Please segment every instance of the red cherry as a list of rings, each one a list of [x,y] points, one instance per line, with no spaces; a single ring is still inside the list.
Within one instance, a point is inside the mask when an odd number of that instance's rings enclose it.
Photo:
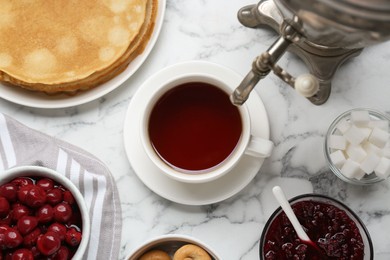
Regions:
[[[69,203],[67,204],[72,205],[76,202],[75,201],[73,194],[68,190],[67,190],[63,192],[63,201]]]
[[[20,187],[17,193],[17,198],[18,196],[19,201],[25,204],[26,202],[26,198],[27,194],[32,187],[34,187],[34,185],[30,184],[28,185],[24,185]]]
[[[5,197],[0,197],[0,218],[4,218],[5,217],[9,214],[10,210],[10,205],[8,201]]]
[[[29,248],[30,248],[36,245],[37,239],[41,234],[41,230],[39,228],[35,228],[34,230],[24,236],[23,241],[23,245]]]
[[[54,188],[54,183],[52,179],[47,178],[43,178],[39,180],[38,180],[36,184],[38,186],[43,189],[43,190],[48,191]]]
[[[23,216],[29,215],[30,213],[30,209],[26,207],[26,206],[19,203],[14,203],[12,206],[12,219],[16,221],[20,219]]]
[[[67,232],[65,236],[65,240],[67,244],[74,247],[79,245],[81,241],[82,237],[82,235],[79,231],[72,227]]]
[[[32,185],[33,183],[32,179],[31,179],[27,177],[18,177],[14,179],[10,182],[16,184],[16,186],[20,187],[28,185]]]
[[[49,231],[49,232],[39,236],[37,242],[37,247],[40,252],[44,255],[48,256],[54,254],[59,249],[61,245],[61,241],[58,235],[54,232]]]
[[[9,226],[5,232],[5,234],[4,243],[7,248],[14,248],[20,245],[23,241],[23,239],[19,232],[15,229]]]
[[[31,206],[29,207],[36,208],[42,206],[46,201],[46,192],[41,188],[37,186],[32,186],[26,195],[25,200],[26,205]]]
[[[8,201],[12,202],[16,201],[17,197],[17,188],[16,184],[12,183],[7,183],[0,186],[0,196],[1,196],[5,197]]]
[[[8,225],[0,225],[0,249],[4,247],[5,247],[5,234],[9,227]]]
[[[12,260],[32,260],[34,259],[32,251],[27,249],[17,249],[12,255]]]
[[[53,253],[52,260],[66,260],[70,259],[70,252],[68,248],[64,246],[61,246],[58,251],[54,254]]]
[[[59,223],[54,223],[49,226],[48,231],[52,231],[58,234],[61,240],[63,240],[65,239],[66,231],[67,233],[67,228],[63,225]]]
[[[38,224],[38,220],[36,217],[32,216],[24,216],[20,218],[17,223],[17,228],[22,235],[24,235],[31,232],[32,230],[36,228]]]
[[[42,223],[47,223],[51,221],[52,221],[54,213],[53,207],[48,204],[45,204],[36,211],[36,217],[37,217],[39,222]]]
[[[52,205],[55,205],[61,202],[62,202],[63,198],[62,190],[58,189],[59,188],[54,188],[47,192],[47,202]]]
[[[64,223],[68,221],[72,216],[72,210],[69,204],[63,202],[58,204],[54,207],[54,218],[56,221]]]

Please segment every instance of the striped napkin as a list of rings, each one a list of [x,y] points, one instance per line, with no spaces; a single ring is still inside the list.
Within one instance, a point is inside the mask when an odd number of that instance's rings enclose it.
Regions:
[[[9,168],[17,166],[30,165],[38,165],[53,169],[69,178],[79,189],[83,195],[90,213],[91,229],[91,234],[89,244],[83,259],[93,260],[98,259],[118,259],[121,235],[121,208],[117,189],[114,180],[107,167],[98,159],[84,150],[27,127],[10,117],[0,113],[0,172]]]

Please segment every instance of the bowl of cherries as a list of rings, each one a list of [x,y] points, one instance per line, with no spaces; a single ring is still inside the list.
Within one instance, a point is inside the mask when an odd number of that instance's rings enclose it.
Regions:
[[[22,166],[10,169],[0,174],[0,259],[50,259],[54,260],[81,259],[87,247],[90,233],[90,225],[88,211],[81,193],[71,181],[63,175],[48,168],[37,166]]]

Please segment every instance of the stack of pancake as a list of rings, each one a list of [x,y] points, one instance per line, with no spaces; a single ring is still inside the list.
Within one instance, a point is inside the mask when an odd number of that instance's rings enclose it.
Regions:
[[[124,70],[133,59],[142,53],[153,31],[157,10],[158,0],[97,0],[93,1],[61,0],[50,1],[44,0],[20,0],[16,1],[0,0],[0,81],[31,90],[43,92],[50,94],[63,93],[73,94],[81,90],[88,90],[112,78]]]

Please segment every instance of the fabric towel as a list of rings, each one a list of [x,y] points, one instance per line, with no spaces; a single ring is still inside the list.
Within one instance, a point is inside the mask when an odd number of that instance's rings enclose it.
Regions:
[[[55,170],[64,175],[72,181],[84,196],[90,214],[91,228],[91,234],[89,244],[83,259],[93,260],[98,259],[118,259],[121,236],[121,210],[117,187],[113,178],[109,170],[99,159],[87,152],[66,142],[62,141],[30,128],[22,124],[9,116],[0,113],[0,172],[15,166],[34,165],[43,166]]]

